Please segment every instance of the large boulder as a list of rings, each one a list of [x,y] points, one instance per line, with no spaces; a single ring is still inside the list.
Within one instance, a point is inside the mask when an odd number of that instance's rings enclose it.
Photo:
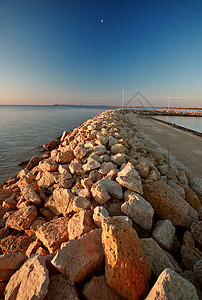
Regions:
[[[192,207],[197,211],[199,211],[201,207],[201,203],[198,197],[195,192],[190,189],[186,189],[185,194],[185,199],[190,205]]]
[[[6,254],[0,255],[0,281],[8,281],[13,273],[14,273],[20,268],[27,258],[27,257],[25,254],[21,253],[17,253],[13,254]]]
[[[124,169],[119,172],[117,177],[116,180],[119,184],[127,188],[140,194],[143,194],[143,191],[141,179],[138,173],[133,166],[132,163],[128,162]]]
[[[74,150],[73,152],[75,156],[77,159],[81,159],[87,154],[87,150],[85,146],[83,144],[79,144]]]
[[[96,226],[93,221],[91,213],[88,211],[84,211],[84,210],[74,214],[74,215],[69,221],[68,226],[69,240],[76,239],[88,232],[89,232],[97,227]]]
[[[175,228],[170,220],[159,220],[156,224],[154,229],[152,233],[153,238],[156,240],[161,247],[167,250],[170,250],[173,244],[174,240],[175,232]]]
[[[184,234],[183,239],[183,245],[182,243],[180,254],[182,262],[186,269],[191,270],[193,269],[193,267],[197,261],[201,259],[202,255],[202,252],[196,247],[195,246],[195,241],[190,232],[188,231],[187,230]]]
[[[87,278],[92,276],[103,266],[104,260],[104,254],[101,241],[101,229],[95,229],[76,240],[72,240],[66,243],[63,243],[60,250],[59,250],[54,258],[53,257],[52,263],[61,273],[65,275],[73,282],[83,282]]]
[[[196,290],[193,284],[187,280],[185,279],[174,271],[168,268],[166,268],[160,275],[158,279],[148,295],[145,299],[146,300],[152,300],[156,299],[161,300],[180,300],[178,299],[187,300],[199,300]]]
[[[47,188],[51,186],[55,183],[55,178],[53,174],[49,172],[45,172],[42,176],[38,182],[38,186],[41,188]]]
[[[9,215],[9,216],[6,223],[6,227],[8,228],[12,228],[20,231],[29,228],[34,221],[37,215],[37,212],[35,206],[27,206],[29,207],[22,208],[19,210]]]
[[[124,199],[128,201],[122,204],[121,209],[121,211],[125,214],[136,223],[140,225],[143,229],[147,230],[151,230],[152,226],[154,211],[150,203],[144,199],[141,195],[139,195],[136,193],[131,191],[127,191],[124,195]]]
[[[146,253],[149,259],[152,271],[155,276],[158,277],[161,272],[166,268],[169,268],[174,269],[174,267],[163,249],[159,246],[157,242],[151,238],[143,238],[142,241],[145,253]]]
[[[5,300],[18,299],[43,299],[48,291],[48,286],[49,282],[48,271],[45,264],[45,257],[38,255],[32,255],[23,265],[10,279],[6,287],[5,294]]]
[[[196,221],[192,223],[190,230],[191,230],[191,234],[195,241],[199,249],[202,250],[202,221]]]
[[[56,157],[56,161],[61,164],[65,164],[71,162],[71,161],[74,157],[74,154],[72,150],[66,150],[68,151],[58,152],[58,153]]]
[[[127,152],[127,149],[121,144],[120,143],[112,145],[111,150],[111,152],[112,154],[125,153]]]
[[[169,186],[163,182],[157,181],[158,182],[149,183],[144,185],[144,197],[152,206],[156,214],[162,219],[169,219],[175,225],[179,225],[185,227],[190,227],[193,221],[198,218],[198,214],[178,193]]]
[[[0,205],[2,205],[3,201],[10,197],[12,194],[12,190],[10,189],[0,189]]]
[[[61,188],[58,188],[53,191],[53,197],[57,210],[65,216],[67,213],[68,208],[70,204],[73,200],[74,199],[74,195],[72,194],[70,190]]]
[[[94,198],[98,203],[103,204],[105,203],[112,197],[119,199],[122,199],[123,195],[122,188],[118,183],[112,180],[105,179],[101,179],[94,184],[91,189],[91,192]]]
[[[50,221],[45,223],[37,229],[35,235],[36,233],[37,238],[47,247],[50,253],[52,253],[57,249],[59,248],[62,243],[68,241],[69,237],[68,236],[68,218],[64,217],[62,217]]]
[[[31,186],[26,185],[21,188],[21,191],[25,199],[26,200],[30,203],[34,205],[39,205],[41,204],[41,200],[37,193],[36,193],[32,187],[33,186]]]
[[[103,223],[102,242],[105,253],[105,275],[107,284],[112,288],[116,290],[117,293],[124,297],[128,299],[138,299],[145,291],[145,286],[150,277],[151,270],[149,261],[143,249],[142,243],[138,236],[136,232],[132,227],[127,221],[120,217],[114,217],[110,218],[107,218],[106,222]]]
[[[25,253],[31,242],[33,241],[31,237],[25,235],[15,236],[10,235],[10,236],[4,238],[0,240],[0,247],[1,251],[5,254],[21,253]]]
[[[50,282],[48,288],[48,292],[45,297],[44,300],[79,300],[79,298],[77,290],[75,286],[69,282],[68,278],[61,274],[60,274],[50,277]]]
[[[86,284],[85,285],[82,291],[82,296],[83,294],[84,299],[89,300],[102,300],[100,299],[109,300],[123,300],[125,299],[118,294],[117,295],[116,291],[109,287],[106,283],[105,277],[104,275],[102,276],[94,276],[91,280],[91,281]]]
[[[58,166],[55,160],[51,158],[47,159],[44,159],[46,160],[40,162],[39,164],[39,168],[43,171],[46,172],[46,171],[51,172],[53,172],[57,170]]]

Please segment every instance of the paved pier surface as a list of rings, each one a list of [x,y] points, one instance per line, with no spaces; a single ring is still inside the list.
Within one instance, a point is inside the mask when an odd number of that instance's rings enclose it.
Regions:
[[[169,157],[171,165],[184,169],[189,178],[192,185],[199,193],[202,197],[202,137],[192,134],[159,122],[149,118],[141,117],[137,116],[132,113],[128,113],[127,116],[131,123],[135,125],[140,135],[152,146],[154,150]]]

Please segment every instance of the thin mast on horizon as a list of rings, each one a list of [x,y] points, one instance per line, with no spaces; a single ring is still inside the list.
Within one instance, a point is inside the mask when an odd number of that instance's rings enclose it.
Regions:
[[[124,108],[124,89],[123,87],[122,98],[122,108]]]

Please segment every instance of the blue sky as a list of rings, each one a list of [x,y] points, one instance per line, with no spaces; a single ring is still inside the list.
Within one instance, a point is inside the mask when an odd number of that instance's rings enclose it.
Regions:
[[[52,104],[56,103],[87,104],[121,105],[122,90],[124,87],[126,100],[133,96],[139,90],[156,105],[167,105],[168,97],[171,96],[171,105],[184,106],[202,106],[202,1],[197,0],[159,1],[102,0],[0,0],[0,104]]]

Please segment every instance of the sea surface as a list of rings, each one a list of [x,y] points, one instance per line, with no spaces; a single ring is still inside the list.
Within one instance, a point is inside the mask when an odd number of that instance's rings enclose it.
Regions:
[[[0,183],[6,181],[11,177],[16,175],[21,169],[18,165],[18,163],[29,159],[36,155],[41,156],[42,154],[39,147],[54,139],[56,140],[63,132],[65,130],[70,131],[80,124],[104,111],[115,108],[105,107],[87,107],[53,106],[12,106],[0,105]]]
[[[16,175],[21,169],[18,165],[19,162],[28,160],[35,155],[40,156],[42,155],[40,146],[41,146],[54,139],[55,140],[62,134],[64,130],[70,131],[80,124],[106,110],[115,109],[114,107],[87,107],[83,106],[79,107],[63,106],[12,106],[0,105],[0,183],[6,181],[11,177]],[[198,131],[202,132],[202,118],[188,117],[162,117],[164,120]]]
[[[202,117],[198,117],[180,116],[155,116],[155,118],[166,121],[167,122],[174,124],[179,125],[186,128],[202,133]]]

